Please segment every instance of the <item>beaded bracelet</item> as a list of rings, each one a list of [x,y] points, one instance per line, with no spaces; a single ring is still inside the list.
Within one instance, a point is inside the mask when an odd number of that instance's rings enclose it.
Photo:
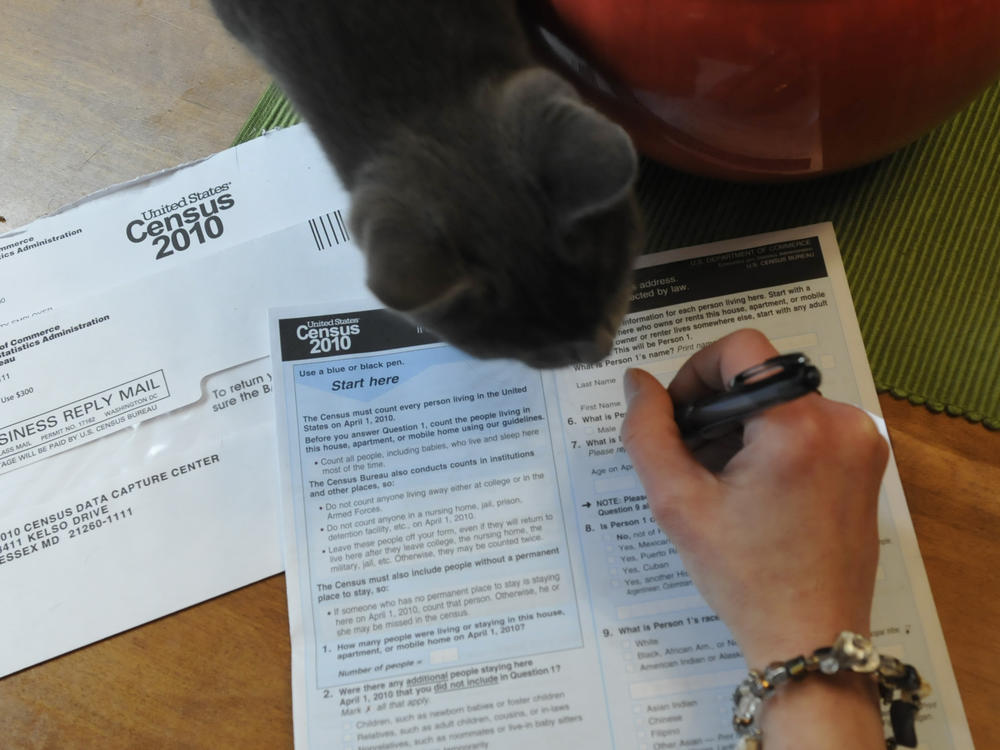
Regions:
[[[762,750],[762,735],[759,725],[759,714],[764,702],[774,695],[776,688],[787,682],[800,680],[810,673],[834,674],[842,670],[876,675],[880,700],[890,707],[890,720],[894,736],[886,740],[887,750],[894,750],[899,746],[915,748],[917,744],[915,729],[915,720],[923,698],[930,694],[930,686],[924,682],[915,668],[889,655],[879,655],[868,638],[845,630],[838,637],[833,646],[816,649],[810,657],[799,656],[784,662],[773,662],[762,671],[752,670],[737,688],[733,696],[734,704],[733,725],[740,739],[736,750]]]

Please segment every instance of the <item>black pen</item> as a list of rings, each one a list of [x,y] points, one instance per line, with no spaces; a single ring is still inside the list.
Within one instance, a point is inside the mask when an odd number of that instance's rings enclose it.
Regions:
[[[749,417],[776,405],[788,402],[818,389],[821,381],[821,373],[803,353],[791,353],[774,357],[735,376],[724,391],[677,408],[675,418],[685,441],[709,440],[730,431]]]

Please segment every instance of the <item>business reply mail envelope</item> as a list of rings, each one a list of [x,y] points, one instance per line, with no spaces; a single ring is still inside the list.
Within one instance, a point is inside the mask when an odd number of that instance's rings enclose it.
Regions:
[[[0,641],[1,676],[281,571],[276,458],[267,325],[267,308],[313,300],[366,297],[362,257],[343,225],[347,195],[336,185],[323,198],[330,211],[267,235],[200,254],[192,245],[182,261],[146,275],[129,272],[126,281],[29,316],[0,327],[0,611],[11,613]]]

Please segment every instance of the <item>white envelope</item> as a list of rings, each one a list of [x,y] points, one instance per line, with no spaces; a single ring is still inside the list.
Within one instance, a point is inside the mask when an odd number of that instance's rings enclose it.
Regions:
[[[281,571],[276,457],[268,355],[267,308],[346,297],[372,299],[365,287],[361,252],[348,242],[317,249],[314,223],[301,223],[271,235],[218,251],[0,329],[0,556],[0,611],[8,613],[0,646],[0,676]]]
[[[108,189],[21,228],[0,235],[0,339],[4,338],[4,327],[21,318],[85,297],[117,284],[199,260],[211,254],[312,218],[317,244],[330,245],[347,238],[342,216],[348,198],[314,136],[304,124],[281,131],[276,131],[198,162],[143,177]]]

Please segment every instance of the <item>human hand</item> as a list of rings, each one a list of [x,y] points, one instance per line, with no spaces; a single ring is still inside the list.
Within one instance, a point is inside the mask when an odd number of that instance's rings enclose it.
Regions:
[[[868,635],[878,553],[877,500],[889,449],[870,418],[861,410],[812,393],[748,419],[744,427],[742,448],[716,473],[702,466],[683,443],[673,418],[673,403],[687,402],[721,389],[734,375],[778,353],[759,331],[738,331],[699,351],[684,365],[666,391],[649,373],[631,369],[625,379],[628,408],[621,436],[645,490],[654,517],[672,541],[699,591],[730,629],[750,665],[761,666],[827,645],[844,629]]]

